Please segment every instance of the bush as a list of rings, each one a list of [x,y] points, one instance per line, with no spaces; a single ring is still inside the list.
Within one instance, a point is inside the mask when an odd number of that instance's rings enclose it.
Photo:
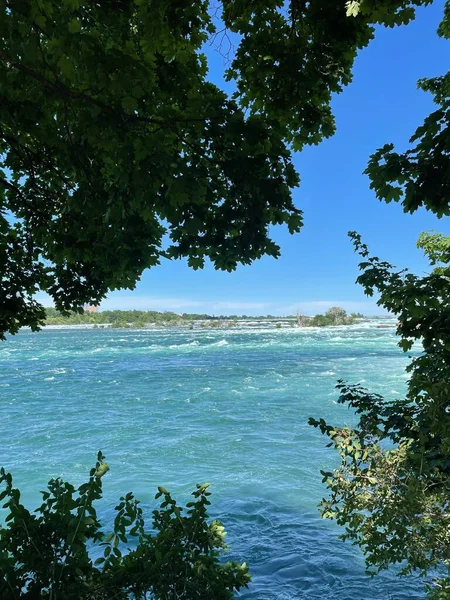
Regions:
[[[430,585],[427,586],[428,596],[427,595],[428,600],[450,600],[450,577],[446,577],[448,578],[437,579]]]
[[[4,527],[0,527],[0,598],[4,600],[44,598],[50,600],[142,600],[196,599],[211,600],[231,599],[234,591],[247,586],[250,580],[246,563],[240,565],[234,562],[221,563],[219,559],[226,547],[224,527],[217,521],[208,522],[209,484],[197,485],[193,495],[195,500],[187,503],[186,508],[180,508],[165,488],[159,487],[156,497],[162,499],[159,509],[153,511],[152,533],[145,532],[143,512],[132,493],[120,498],[112,531],[107,536],[103,531],[94,506],[95,501],[102,497],[102,476],[110,469],[99,452],[96,467],[91,470],[88,482],[76,489],[71,484],[58,478],[49,482],[47,491],[42,492],[43,504],[32,514],[20,502],[20,492],[12,486],[12,475],[0,469],[0,482],[6,486],[0,497],[7,500],[3,507],[8,509]],[[124,548],[129,542],[132,548]]]

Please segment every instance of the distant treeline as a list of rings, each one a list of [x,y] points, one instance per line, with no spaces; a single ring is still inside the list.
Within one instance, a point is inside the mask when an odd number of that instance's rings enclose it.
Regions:
[[[53,308],[46,308],[46,325],[65,325],[86,324],[116,328],[143,327],[150,324],[163,325],[189,325],[202,320],[205,324],[213,327],[223,325],[232,326],[240,320],[251,320],[255,321],[266,320],[277,320],[277,317],[271,315],[252,317],[248,316],[226,315],[214,316],[207,314],[199,314],[187,313],[179,314],[169,311],[165,312],[133,310],[107,310],[100,312],[92,312],[86,311],[65,316]],[[282,319],[295,319],[294,315]]]
[[[323,315],[319,314],[313,317],[297,316],[276,317],[272,315],[253,317],[255,316],[240,316],[234,315],[222,316],[214,316],[206,314],[183,313],[179,314],[169,311],[165,312],[133,310],[107,310],[100,312],[86,312],[75,313],[65,316],[53,308],[46,308],[46,325],[68,325],[87,324],[100,327],[123,328],[138,328],[150,325],[189,325],[193,326],[194,322],[203,322],[204,326],[216,327],[225,326],[234,326],[240,321],[260,321],[264,320],[289,322],[293,325],[308,326],[327,326],[351,324],[365,317],[360,313],[353,313],[348,317],[345,310],[339,307],[333,307]],[[281,326],[280,322],[277,326]]]
[[[171,312],[146,311],[136,310],[107,310],[100,312],[93,312],[85,311],[81,313],[72,313],[67,316],[63,315],[53,308],[46,308],[46,325],[53,325],[89,324],[94,325],[109,325],[112,327],[143,327],[149,324],[176,324],[187,323],[198,320],[213,320],[216,318],[209,315],[203,314],[190,314],[186,313],[181,315]]]

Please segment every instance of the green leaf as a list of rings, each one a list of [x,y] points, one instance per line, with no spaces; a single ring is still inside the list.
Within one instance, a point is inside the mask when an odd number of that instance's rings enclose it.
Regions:
[[[70,33],[75,34],[80,32],[81,30],[81,25],[80,21],[76,19],[72,19],[69,23],[69,24],[68,28]]]
[[[137,107],[137,101],[134,97],[130,96],[125,96],[122,101],[122,107],[128,112],[133,112]]]

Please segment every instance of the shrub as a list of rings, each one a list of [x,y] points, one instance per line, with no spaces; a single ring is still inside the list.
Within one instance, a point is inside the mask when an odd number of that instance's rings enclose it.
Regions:
[[[96,467],[91,470],[88,482],[75,489],[73,485],[58,478],[49,481],[47,491],[42,492],[43,503],[32,514],[20,503],[20,491],[13,487],[12,476],[1,468],[0,481],[5,487],[0,496],[8,512],[4,526],[0,527],[0,596],[3,600],[44,598],[50,600],[145,600],[194,599],[223,600],[232,598],[234,591],[247,586],[250,580],[246,563],[240,565],[234,562],[220,563],[220,557],[226,548],[224,527],[217,521],[208,522],[209,484],[197,485],[193,494],[194,500],[181,509],[165,488],[159,486],[156,498],[162,500],[159,509],[153,510],[152,533],[146,533],[142,508],[131,492],[119,499],[112,531],[105,536],[94,505],[102,496],[102,476],[110,469],[99,452]]]

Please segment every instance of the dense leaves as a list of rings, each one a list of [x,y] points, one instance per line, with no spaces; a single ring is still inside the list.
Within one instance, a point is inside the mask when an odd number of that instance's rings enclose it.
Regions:
[[[312,418],[310,422],[328,436],[341,457],[341,466],[333,472],[322,472],[331,495],[321,503],[323,516],[336,519],[345,529],[344,539],[349,539],[363,548],[369,568],[375,571],[399,562],[403,573],[418,570],[423,573],[450,565],[450,412],[449,408],[450,380],[450,269],[449,256],[450,238],[431,234],[422,234],[419,243],[433,265],[439,264],[429,275],[420,277],[405,270],[398,272],[389,264],[371,256],[358,235],[352,235],[356,248],[363,258],[358,281],[370,296],[376,291],[381,295],[378,304],[399,317],[399,344],[406,352],[416,342],[421,344],[423,351],[413,359],[407,369],[409,378],[406,397],[402,400],[388,400],[359,386],[338,382],[339,400],[355,410],[359,418],[355,427],[336,427]],[[442,580],[432,592],[432,598],[446,598],[448,582]]]
[[[373,23],[380,23],[391,26],[409,22],[415,15],[414,6],[428,4],[430,0],[407,2],[391,0],[379,2],[360,2],[354,18],[348,18],[348,8],[345,3],[331,0],[318,0],[311,2],[292,0],[287,3],[275,0],[224,0],[224,22],[229,29],[242,37],[227,77],[236,79],[238,89],[237,97],[242,105],[250,108],[252,114],[261,114],[268,118],[274,118],[283,126],[285,137],[292,142],[295,149],[300,149],[306,144],[317,143],[334,133],[335,124],[330,105],[332,94],[341,91],[352,79],[352,66],[358,50],[366,46],[374,35]]]
[[[0,0],[0,267],[3,281],[0,290],[0,335],[26,324],[36,329],[43,320],[42,308],[31,299],[36,290],[48,291],[60,311],[77,310],[84,302],[98,303],[110,289],[133,288],[144,269],[156,265],[160,259],[186,257],[190,266],[199,269],[207,258],[219,269],[229,270],[265,255],[278,257],[279,249],[269,236],[269,225],[285,224],[292,234],[301,228],[301,212],[294,206],[291,194],[300,181],[291,161],[291,149],[318,142],[335,131],[330,105],[331,96],[351,81],[351,69],[356,53],[372,39],[374,23],[399,24],[414,18],[414,7],[429,0],[360,2],[350,10],[344,3],[331,1],[227,0],[212,8],[207,1],[125,0],[98,2],[87,0]],[[224,26],[236,38],[237,47],[226,76],[236,82],[237,92],[230,97],[207,80],[207,62],[202,46]]]
[[[371,186],[375,191],[378,198],[387,202],[400,200],[405,212],[414,213],[419,207],[424,207],[440,217],[450,215],[450,131],[449,127],[450,117],[450,72],[442,76],[420,80],[418,84],[419,88],[432,93],[437,107],[424,121],[411,138],[410,143],[414,146],[403,153],[395,152],[393,144],[387,144],[372,155],[366,172],[371,177]],[[441,37],[450,38],[450,5],[446,3],[445,15],[438,31]]]
[[[234,591],[247,586],[250,579],[246,565],[232,562],[220,562],[220,556],[226,548],[224,527],[217,521],[208,522],[209,491],[208,484],[198,485],[193,493],[193,501],[180,508],[165,488],[159,487],[156,499],[161,499],[160,508],[153,511],[153,533],[146,532],[142,508],[131,492],[119,500],[111,533],[106,534],[103,530],[94,505],[102,496],[102,477],[110,469],[99,452],[96,468],[92,469],[88,482],[76,489],[69,483],[57,478],[49,482],[47,491],[42,492],[42,504],[33,514],[21,504],[19,490],[14,488],[11,475],[0,469],[0,482],[5,486],[0,495],[8,512],[5,525],[0,527],[0,597],[5,600],[44,598],[48,600],[122,600],[151,598],[155,600],[192,600],[201,598],[207,600],[226,600],[231,598]]]

